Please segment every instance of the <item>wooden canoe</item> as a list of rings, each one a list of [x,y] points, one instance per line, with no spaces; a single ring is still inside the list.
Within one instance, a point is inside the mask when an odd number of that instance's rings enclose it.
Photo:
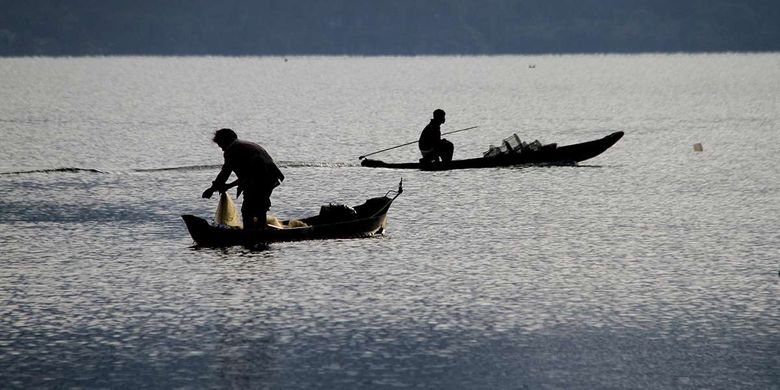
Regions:
[[[393,201],[404,191],[400,183],[398,190],[389,191],[382,197],[368,199],[365,203],[354,207],[347,213],[324,213],[325,206],[319,215],[300,219],[306,226],[298,227],[270,228],[259,230],[247,230],[214,225],[199,217],[191,215],[182,215],[185,224],[197,247],[224,247],[237,245],[252,246],[276,242],[324,239],[369,237],[383,233],[387,222],[387,213]],[[290,220],[280,221],[285,226],[290,225]]]
[[[362,160],[361,165],[365,167],[398,169],[441,170],[499,167],[521,165],[573,165],[597,156],[607,150],[622,138],[624,134],[621,130],[596,140],[559,147],[555,144],[543,145],[538,151],[524,150],[520,153],[510,153],[492,157],[484,157],[460,160],[454,160],[446,164],[439,163],[433,164],[423,164],[419,162],[403,163],[387,163],[380,160],[367,159]]]

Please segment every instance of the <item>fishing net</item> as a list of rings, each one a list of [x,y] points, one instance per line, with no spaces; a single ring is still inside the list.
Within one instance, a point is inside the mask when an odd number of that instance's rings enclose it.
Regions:
[[[215,220],[216,224],[236,228],[242,227],[242,224],[240,215],[236,210],[234,203],[227,192],[222,192],[220,196],[215,215]]]
[[[221,193],[215,215],[215,222],[217,225],[229,228],[242,228],[243,225],[240,213],[236,209],[235,205],[229,195],[226,193]],[[293,219],[287,222],[280,221],[276,216],[267,213],[266,218],[266,224],[274,228],[282,228],[305,227],[310,226],[302,221],[297,219]],[[355,213],[353,209],[351,213]]]

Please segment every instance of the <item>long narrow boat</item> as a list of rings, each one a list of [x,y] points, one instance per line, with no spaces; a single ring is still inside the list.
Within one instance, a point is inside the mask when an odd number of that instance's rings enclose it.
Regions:
[[[400,182],[397,190],[388,191],[385,196],[369,199],[363,204],[350,208],[344,206],[336,207],[323,206],[319,215],[297,220],[289,220],[281,221],[282,228],[271,228],[260,230],[247,230],[216,225],[208,223],[205,219],[190,215],[181,215],[197,247],[224,247],[238,245],[251,246],[276,242],[342,238],[357,238],[368,237],[383,234],[387,221],[387,213],[393,201],[404,191]]]
[[[366,159],[362,160],[361,165],[366,167],[377,168],[406,169],[431,170],[436,171],[442,170],[497,167],[520,165],[573,165],[599,155],[615,144],[624,134],[621,130],[596,140],[559,147],[555,144],[544,145],[538,150],[524,150],[520,153],[508,153],[490,157],[484,157],[460,160],[454,160],[446,164],[423,164],[419,162],[405,163],[387,163],[380,160]]]

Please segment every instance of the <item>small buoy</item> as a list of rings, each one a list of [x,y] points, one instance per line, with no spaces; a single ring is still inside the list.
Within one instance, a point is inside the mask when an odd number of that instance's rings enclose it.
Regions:
[[[703,151],[703,147],[701,143],[695,143],[693,146],[693,150],[696,152],[701,152]]]

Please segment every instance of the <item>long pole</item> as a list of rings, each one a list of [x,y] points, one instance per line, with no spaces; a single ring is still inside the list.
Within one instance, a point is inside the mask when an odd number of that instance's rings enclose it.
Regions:
[[[413,141],[406,143],[388,148],[384,149],[364,155],[360,156],[358,160],[361,160],[369,156],[394,149],[405,146],[413,144],[419,142],[417,141]],[[478,127],[480,126],[474,126],[445,133],[441,135],[446,135],[460,132],[473,129]]]

